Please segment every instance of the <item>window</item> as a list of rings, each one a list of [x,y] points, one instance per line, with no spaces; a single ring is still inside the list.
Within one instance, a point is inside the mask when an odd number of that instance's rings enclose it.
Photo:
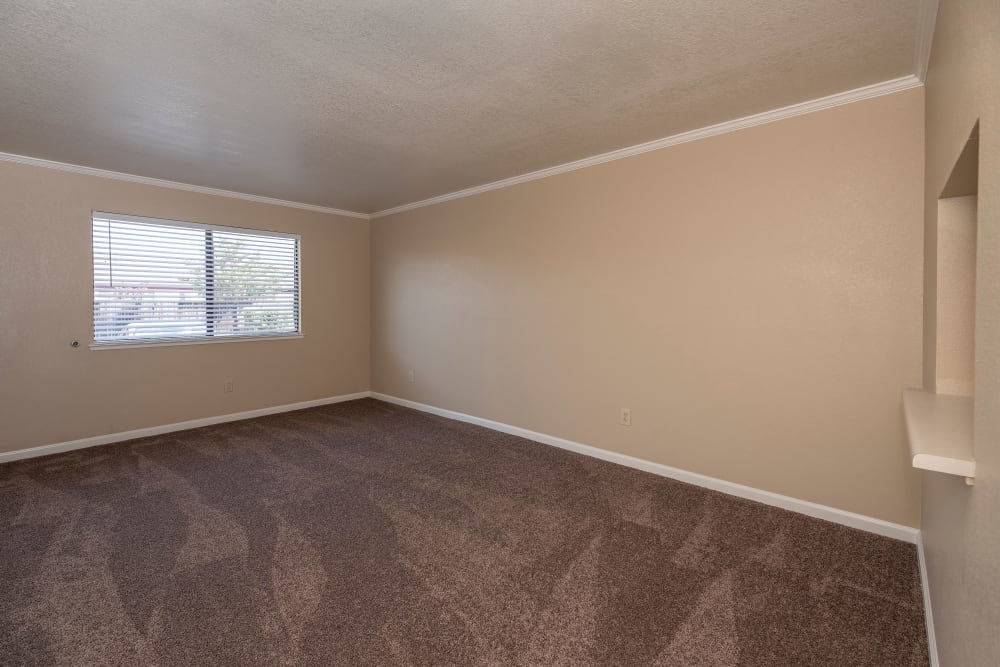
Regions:
[[[94,212],[93,221],[94,303],[94,346],[153,343],[212,342],[245,338],[298,335],[300,331],[299,239],[296,235]]]

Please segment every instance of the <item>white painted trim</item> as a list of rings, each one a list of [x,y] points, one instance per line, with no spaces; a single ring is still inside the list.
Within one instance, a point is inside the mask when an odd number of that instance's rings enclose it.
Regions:
[[[918,543],[919,533],[918,529],[847,511],[762,490],[656,463],[510,425],[420,403],[372,391],[371,397],[383,401],[502,432],[640,470],[664,477],[791,511],[914,544]]]
[[[155,342],[139,342],[144,339],[133,339],[138,342],[116,343],[112,342],[93,342],[89,343],[89,349],[97,351],[155,347],[166,347],[211,344],[277,340],[304,339],[304,334],[296,333],[294,334],[260,335],[252,336],[221,336],[214,338],[193,338],[186,340],[162,340]]]
[[[59,162],[21,155],[0,152],[0,162],[9,162],[116,180],[237,199],[328,214],[368,220],[370,216],[368,214],[261,196],[154,178]]]
[[[972,479],[976,478],[976,465],[975,461],[970,461],[930,454],[921,453],[912,455],[912,467],[924,470],[940,472]]]
[[[892,538],[920,545],[918,529],[746,486],[582,444],[522,428],[376,392],[364,391],[355,393],[151,427],[0,453],[0,463],[60,453],[68,451],[257,417],[370,397],[387,402],[494,430],[694,485]]]
[[[939,7],[939,0],[919,0],[917,19],[914,71],[915,75],[921,82],[925,81],[929,65],[937,15]]]
[[[517,427],[372,391],[355,393],[146,428],[7,452],[0,453],[0,464],[13,461],[49,455],[90,447],[274,414],[371,397],[383,401],[502,432],[676,480],[873,533],[912,543],[917,547],[931,667],[939,667],[922,534],[917,529],[846,511],[761,490],[655,463]]]
[[[374,219],[507,187],[642,154],[668,147],[724,134],[872,98],[921,86],[923,82],[918,77],[911,75],[895,79],[741,118],[678,134],[552,167],[387,209],[370,214],[370,218]]]
[[[213,231],[287,240],[301,240],[301,234],[246,227],[227,226],[165,218],[158,218],[95,210],[91,213],[92,221],[135,223],[163,228],[181,228],[202,231]]]
[[[925,621],[927,636],[930,667],[939,667],[939,663],[933,619],[929,584],[923,540],[922,531],[918,536],[916,544],[917,548],[925,617]]]
[[[356,393],[246,411],[127,431],[7,452],[0,452],[0,464],[12,461],[60,453],[80,449],[207,426],[314,407],[370,397],[370,392],[364,391]]]
[[[0,152],[0,162],[9,162],[155,186],[213,195],[355,218],[369,220],[470,196],[645,153],[680,144],[720,135],[921,86],[929,57],[938,0],[921,0],[921,13],[919,19],[916,64],[918,76],[910,75],[720,123],[509,178],[441,195],[368,214],[165,180],[42,159],[33,157]]]

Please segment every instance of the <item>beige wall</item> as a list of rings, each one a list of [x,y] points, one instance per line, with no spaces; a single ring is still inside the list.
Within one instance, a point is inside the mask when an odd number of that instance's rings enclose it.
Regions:
[[[936,232],[936,294],[935,359],[936,369],[934,386],[927,388],[942,394],[971,396],[974,391],[974,339],[975,317],[976,229],[977,196],[943,198],[937,202],[938,209]]]
[[[372,224],[373,316],[373,390],[494,420],[739,483],[909,525],[919,524],[919,476],[909,468],[900,409],[900,390],[921,382],[923,90],[915,89],[375,220]],[[632,408],[633,426],[618,426],[620,407]]]
[[[0,162],[0,452],[111,433],[367,390],[369,386],[369,226],[366,221],[233,199],[148,186]],[[105,211],[298,233],[302,238],[302,277],[303,339],[93,351],[86,346],[92,339],[92,305],[91,210]],[[222,392],[226,380],[236,383],[232,394]],[[74,339],[82,341],[79,349],[69,347]]]
[[[924,473],[923,534],[939,654],[943,667],[994,665],[1000,660],[1000,437],[1000,219],[1000,6],[996,0],[941,0],[926,90],[926,220],[928,285],[925,330],[927,363],[933,361],[935,229],[938,197],[977,119],[980,123],[980,147],[976,303],[975,430],[976,486],[967,488],[961,478],[934,473]]]

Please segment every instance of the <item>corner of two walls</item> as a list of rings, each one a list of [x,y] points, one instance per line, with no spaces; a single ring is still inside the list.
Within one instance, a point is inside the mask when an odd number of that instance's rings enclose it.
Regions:
[[[976,462],[976,485],[968,488],[960,477],[931,472],[923,473],[922,533],[937,646],[941,665],[995,665],[1000,655],[1000,558],[1000,533],[996,519],[1000,514],[1000,338],[1000,146],[1000,40],[1000,5],[993,0],[946,0],[940,3],[926,85],[926,166],[925,197],[928,277],[925,386],[934,387],[934,282],[938,200],[975,124],[979,122],[979,163],[975,301],[974,455]]]
[[[0,321],[0,453],[365,391],[370,388],[370,250],[368,222],[328,214],[5,162],[0,163]],[[89,350],[93,329],[91,219],[92,210],[297,233],[302,236],[302,339],[107,350]],[[234,382],[234,393],[223,392],[226,381]],[[83,343],[76,349],[69,345],[73,339]]]
[[[919,525],[919,476],[910,467],[900,407],[900,390],[921,384],[923,128],[923,89],[914,89],[372,220],[372,387],[375,391],[511,425],[745,485],[910,526]],[[631,408],[632,426],[619,426],[619,408]]]
[[[918,479],[907,467],[898,391],[920,383],[922,92],[918,88],[366,222],[304,211],[12,164],[0,165],[5,188],[18,194],[2,202],[4,218],[22,223],[3,227],[3,260],[17,279],[0,286],[0,304],[20,325],[4,331],[4,451],[371,389],[750,486],[907,525],[918,524]],[[93,209],[303,233],[303,340],[210,345],[95,351],[69,348],[69,339],[89,340],[89,239],[89,213]],[[632,409],[632,426],[618,426],[619,408]],[[235,380],[236,393],[222,394],[223,380]]]

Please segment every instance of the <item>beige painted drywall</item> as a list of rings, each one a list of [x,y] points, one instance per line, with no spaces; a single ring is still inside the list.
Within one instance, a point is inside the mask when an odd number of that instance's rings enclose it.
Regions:
[[[900,391],[921,381],[923,90],[917,89],[662,150],[372,221],[373,390],[482,417],[739,483],[908,525],[919,523],[919,475],[909,468],[900,407]],[[633,426],[618,426],[619,408],[631,407]]]
[[[936,322],[936,364],[935,389],[938,393],[968,396],[973,394],[974,364],[976,225],[977,196],[948,197],[938,201],[937,227]]]
[[[283,207],[105,179],[8,163],[0,163],[0,452],[367,390],[369,386],[369,227],[367,221]],[[91,210],[299,233],[301,237],[303,339],[94,351],[86,347],[92,338],[92,297]],[[226,380],[235,382],[233,394],[222,391]],[[71,348],[72,340],[81,340],[81,348]]]
[[[935,315],[934,309],[935,239],[937,201],[976,121],[980,122],[975,347],[975,454],[977,471],[975,487],[966,487],[962,479],[928,471],[923,478],[923,534],[939,657],[943,667],[976,667],[1000,663],[1000,518],[1000,296],[1000,66],[1000,5],[994,0],[943,0],[940,4],[926,89],[926,273],[928,286],[925,313],[925,382],[931,387],[933,362]]]

